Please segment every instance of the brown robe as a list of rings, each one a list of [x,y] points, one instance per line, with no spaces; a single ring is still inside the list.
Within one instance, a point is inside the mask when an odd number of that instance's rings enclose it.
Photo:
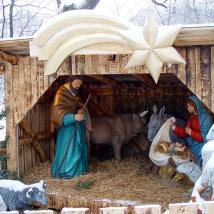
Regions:
[[[51,107],[50,116],[51,123],[50,126],[50,131],[54,133],[54,129],[58,129],[61,125],[62,127],[62,119],[65,114],[68,113],[76,114],[78,110],[80,110],[84,105],[79,96],[74,96],[71,90],[71,82],[68,82],[63,85],[58,89],[54,99],[54,101]],[[88,113],[88,117],[86,123],[86,127],[90,132],[91,130],[91,123],[90,118]]]

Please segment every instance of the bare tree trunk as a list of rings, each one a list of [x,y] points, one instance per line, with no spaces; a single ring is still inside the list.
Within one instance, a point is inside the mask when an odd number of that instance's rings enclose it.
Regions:
[[[11,0],[10,8],[9,17],[9,21],[10,33],[10,37],[13,37],[13,12],[15,1],[16,0]]]
[[[193,7],[195,7],[195,0],[193,0]]]
[[[61,0],[56,0],[57,4],[58,15],[60,12]]]
[[[2,0],[2,16],[3,18],[2,23],[2,27],[1,38],[5,37],[4,36],[5,22],[6,22],[5,13],[5,8],[4,1]]]
[[[172,7],[172,0],[170,0],[169,6],[168,9],[169,10],[168,13],[168,18],[167,23],[169,26],[171,17]]]

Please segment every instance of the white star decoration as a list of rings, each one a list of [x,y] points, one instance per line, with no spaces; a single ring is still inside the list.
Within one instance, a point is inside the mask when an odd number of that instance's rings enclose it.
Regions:
[[[82,51],[86,50],[87,55],[87,47],[94,46],[95,48],[89,53],[93,54],[93,50],[97,55],[97,51],[106,51],[105,44],[117,44],[126,52],[133,52],[131,57],[126,66],[126,68],[142,65],[150,72],[153,79],[157,83],[164,63],[185,63],[184,59],[179,54],[173,47],[171,47],[175,39],[181,28],[179,25],[159,27],[157,23],[153,18],[149,18],[145,23],[143,29],[118,17],[110,16],[91,10],[83,10],[79,11],[69,11],[55,17],[43,25],[36,34],[30,48],[30,52],[31,56],[37,56],[39,60],[46,60],[44,74],[49,75],[56,72],[65,59],[65,58],[82,50]],[[113,51],[110,47],[109,52]],[[120,53],[121,50],[117,51]]]
[[[158,27],[158,25],[154,18],[150,17],[151,18],[147,19],[143,28],[143,36],[142,36],[134,41],[138,40],[139,48],[135,50],[127,64],[126,68],[142,65],[146,66],[145,67],[150,73],[155,82],[157,83],[164,63],[171,63],[180,64],[178,63],[186,64],[185,61],[175,49],[175,48],[171,47],[175,39],[181,28],[179,25]],[[136,34],[132,37],[137,36]]]

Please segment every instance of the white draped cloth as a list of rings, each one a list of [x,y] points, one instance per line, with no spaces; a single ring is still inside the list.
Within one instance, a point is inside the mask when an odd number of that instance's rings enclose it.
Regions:
[[[175,119],[176,118],[172,117],[165,122],[159,130],[154,139],[151,145],[149,155],[150,159],[154,162],[153,163],[159,166],[164,166],[168,165],[168,161],[170,157],[173,159],[176,165],[180,165],[181,164],[189,161],[189,159],[182,159],[177,155],[173,155],[162,153],[158,151],[156,149],[159,143],[159,142],[164,141],[171,142],[169,132],[170,134],[170,126],[174,121],[175,123]]]

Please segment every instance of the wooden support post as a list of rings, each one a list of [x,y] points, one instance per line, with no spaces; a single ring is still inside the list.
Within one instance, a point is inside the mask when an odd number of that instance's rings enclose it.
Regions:
[[[106,208],[100,208],[100,214],[128,214],[127,207],[108,207]]]
[[[147,87],[154,88],[156,87],[156,85],[154,81],[150,75],[146,74],[135,74],[132,76],[134,76],[138,79],[142,81]]]
[[[198,72],[199,74],[200,82],[199,80],[197,80],[196,84],[197,83],[196,87],[198,91],[196,94],[201,101],[208,107],[210,108],[211,106],[211,84],[212,86],[211,79],[211,61],[210,59],[211,55],[210,51],[211,52],[210,46],[204,46],[200,48],[200,52],[199,61],[201,63],[195,63],[200,65],[198,65],[199,69],[197,70],[196,68],[196,76]],[[197,66],[196,67],[197,69]],[[198,93],[199,92],[201,93]]]
[[[20,123],[21,126],[25,131],[29,138],[30,136],[32,141],[33,146],[37,152],[39,156],[41,161],[43,162],[45,161],[45,157],[46,157],[45,153],[42,147],[38,141],[37,143],[37,137],[36,135],[31,129],[28,125],[25,117]]]
[[[24,214],[52,214],[56,213],[52,210],[28,210],[24,211]]]
[[[177,76],[185,85],[186,83],[186,64],[178,64],[178,71]],[[186,51],[186,48],[179,48],[178,51],[182,57],[186,60],[186,53],[187,55]]]
[[[136,206],[134,207],[135,213],[136,214],[148,214],[146,213],[153,214],[161,214],[161,206],[159,205],[143,205],[141,206]]]
[[[89,214],[89,208],[63,208],[61,212],[61,214]]]
[[[205,214],[213,214],[214,212],[214,201],[206,201],[204,202]]]
[[[178,203],[176,204],[169,204],[169,214],[197,214],[198,209],[198,205],[195,203]]]

